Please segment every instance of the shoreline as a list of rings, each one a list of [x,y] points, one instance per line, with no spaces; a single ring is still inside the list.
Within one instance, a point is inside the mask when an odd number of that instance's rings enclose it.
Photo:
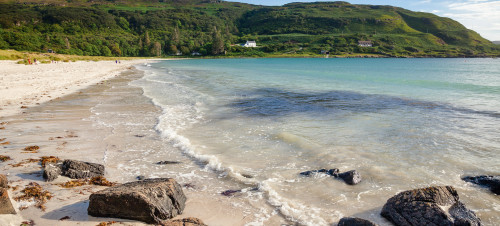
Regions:
[[[9,180],[9,196],[17,212],[17,215],[0,215],[0,225],[18,225],[22,222],[32,220],[38,225],[66,225],[70,224],[89,225],[96,225],[100,222],[115,221],[125,225],[147,225],[141,222],[124,219],[90,217],[87,213],[89,195],[106,187],[90,185],[72,188],[64,188],[59,185],[71,180],[63,176],[51,182],[45,182],[41,176],[42,168],[38,162],[28,162],[29,159],[38,159],[44,156],[56,156],[62,159],[71,159],[102,164],[106,167],[105,176],[109,181],[121,183],[136,181],[136,177],[144,175],[148,178],[167,177],[176,179],[183,187],[184,192],[188,198],[184,212],[173,219],[179,219],[190,217],[198,218],[208,225],[242,225],[251,221],[254,217],[245,212],[245,207],[234,206],[232,200],[245,197],[225,197],[217,193],[234,187],[212,187],[209,182],[192,182],[192,177],[201,178],[206,181],[213,180],[216,175],[210,171],[206,171],[177,149],[166,144],[154,128],[161,111],[148,97],[144,96],[141,88],[129,83],[142,78],[144,73],[136,69],[125,69],[118,75],[106,76],[107,80],[90,84],[86,87],[33,107],[23,108],[24,113],[2,117],[0,122],[6,122],[0,138],[6,138],[0,149],[0,155],[10,156],[11,160],[0,163],[0,168]],[[14,197],[21,196],[21,191],[31,182],[39,183],[44,190],[49,191],[54,197],[46,203],[46,212],[36,208],[32,202],[15,202]],[[170,160],[183,162],[180,170],[176,165],[156,165],[159,160]],[[33,145],[41,146],[37,153],[24,153],[23,148]],[[131,170],[129,164],[141,165],[140,169]],[[141,150],[142,146],[155,145],[152,149]],[[283,222],[280,216],[274,223]],[[66,220],[59,220],[67,216],[71,217]]]
[[[127,60],[118,64],[113,61],[96,61],[58,62],[59,63],[31,65],[17,64],[16,61],[0,61],[0,118],[22,113],[27,108],[39,105],[62,97],[69,94],[74,93],[89,86],[111,78],[116,76],[129,68],[133,65],[149,62],[152,60]]]

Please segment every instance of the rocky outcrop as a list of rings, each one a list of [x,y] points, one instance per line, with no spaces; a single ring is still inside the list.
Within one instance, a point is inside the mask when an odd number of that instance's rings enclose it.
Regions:
[[[476,216],[474,212],[466,208],[464,204],[459,201],[459,197],[457,192],[452,186],[438,186],[401,192],[387,201],[382,210],[381,215],[396,225],[471,225],[481,225],[480,219]]]
[[[163,226],[207,226],[207,225],[203,223],[204,222],[197,218],[188,217],[190,218],[179,219],[166,221],[161,223],[160,225]]]
[[[46,164],[43,171],[43,178],[47,181],[49,182],[54,180],[58,178],[62,173],[62,163],[46,163]]]
[[[16,214],[16,212],[10,200],[8,193],[8,181],[6,175],[0,175],[0,214]]]
[[[60,175],[66,176],[73,179],[84,179],[96,177],[100,176],[104,176],[105,168],[104,166],[100,164],[84,162],[75,160],[63,160],[65,161],[60,161],[56,163],[47,163],[44,168],[43,172],[43,176],[46,181],[52,181],[56,179]]]
[[[100,176],[104,176],[105,167],[101,164],[91,163],[73,160],[64,160],[63,164],[62,165],[62,175],[65,176],[69,177],[73,179],[80,179],[91,178]]]
[[[316,170],[301,172],[300,175],[305,176],[311,176],[315,174],[323,173],[334,177],[343,179],[346,183],[350,185],[354,185],[360,183],[361,181],[361,175],[356,170],[352,170],[347,172],[341,173],[339,173],[339,169],[335,168],[333,169],[328,169],[330,170],[324,169]]]
[[[338,226],[377,226],[376,224],[370,221],[364,219],[351,217],[344,217],[339,221]]]
[[[484,175],[480,176],[467,176],[462,178],[462,180],[486,187],[491,189],[490,190],[495,194],[500,195],[500,176],[489,176]]]
[[[184,209],[186,198],[181,187],[174,179],[168,178],[158,178],[156,179],[148,179],[124,184],[97,192],[91,195],[88,210],[89,215],[97,217],[107,217],[131,219],[141,221],[152,224],[158,224],[165,220],[170,219],[182,213]]]
[[[338,174],[338,177],[342,178],[346,183],[350,185],[354,185],[360,183],[361,181],[361,176],[356,170],[352,170],[350,171]]]

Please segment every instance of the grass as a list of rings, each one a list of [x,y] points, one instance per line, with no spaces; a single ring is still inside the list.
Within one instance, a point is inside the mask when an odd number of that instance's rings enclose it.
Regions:
[[[0,50],[0,60],[12,60],[17,61],[21,64],[28,64],[27,59],[31,60],[36,59],[42,63],[50,63],[52,60],[57,61],[70,62],[70,61],[74,62],[79,61],[113,61],[118,59],[123,60],[145,59],[146,58],[128,57],[114,57],[92,56],[87,56],[69,55],[50,53],[23,52],[18,51],[14,50]]]

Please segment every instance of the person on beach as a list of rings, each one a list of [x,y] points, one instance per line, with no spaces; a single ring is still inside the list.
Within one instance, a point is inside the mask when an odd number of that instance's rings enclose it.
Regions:
[[[28,65],[31,65],[31,61],[32,60],[28,59]]]

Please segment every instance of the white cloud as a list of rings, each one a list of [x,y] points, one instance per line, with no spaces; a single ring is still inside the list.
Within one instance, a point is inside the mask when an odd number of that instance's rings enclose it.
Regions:
[[[464,24],[467,28],[472,29],[476,31],[486,38],[492,40],[500,40],[500,26],[497,25],[500,20],[500,1],[476,0],[468,0],[464,2],[456,2],[449,4],[447,12],[442,15],[452,18]]]

